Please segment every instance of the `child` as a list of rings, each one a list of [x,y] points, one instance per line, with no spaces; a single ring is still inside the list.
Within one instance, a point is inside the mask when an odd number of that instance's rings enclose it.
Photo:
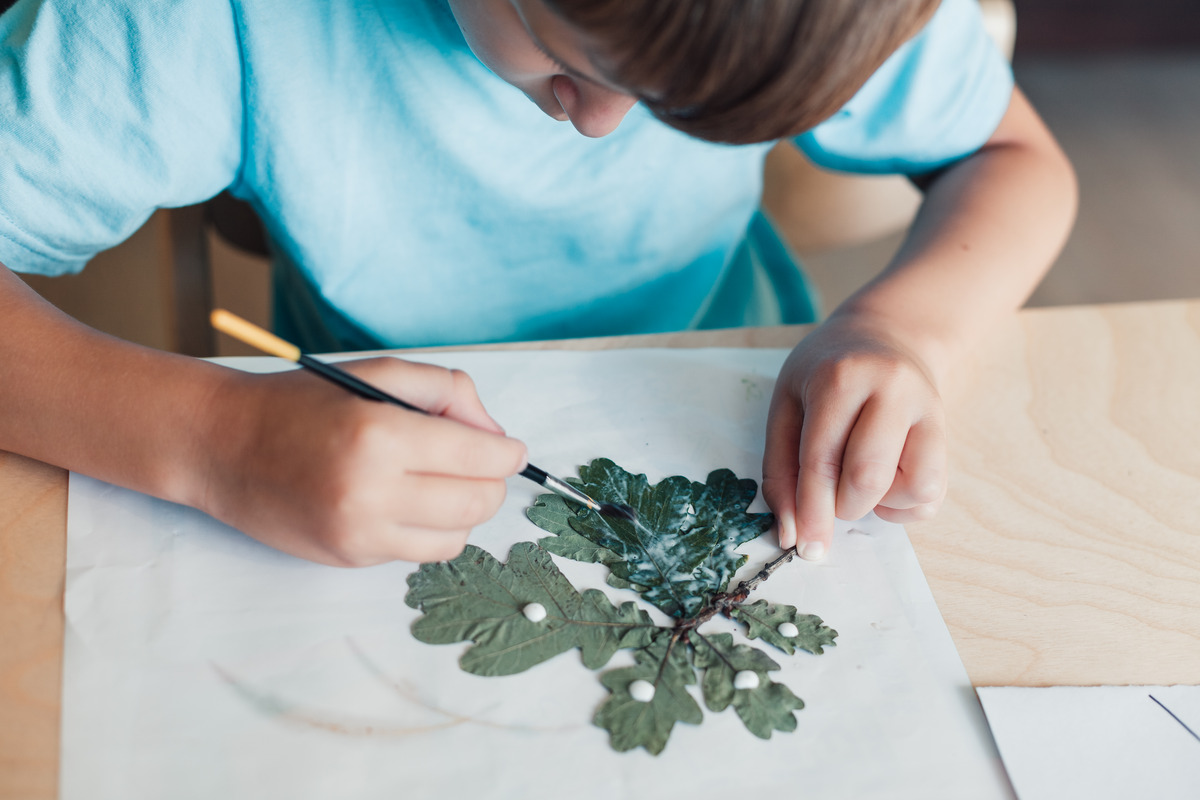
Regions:
[[[985,36],[974,0],[282,0],[21,0],[0,22],[0,261],[13,269],[51,274],[71,271],[136,229],[154,209],[200,202],[226,188],[255,205],[276,248],[276,327],[310,351],[664,331],[745,323],[806,321],[809,303],[794,265],[755,258],[754,238],[771,236],[755,213],[765,149],[789,136],[815,161],[834,169],[907,173],[927,194],[910,236],[893,263],[798,344],[782,369],[771,405],[763,465],[765,498],[780,519],[779,543],[815,560],[827,553],[835,516],[917,520],[935,513],[946,490],[945,435],[938,385],[991,321],[1019,307],[1058,252],[1074,214],[1074,183],[1070,167]],[[360,400],[305,373],[251,375],[113,340],[60,315],[0,269],[0,446],[205,511],[274,547],[319,562],[344,565],[448,558],[460,551],[471,528],[494,514],[527,453],[487,415],[465,374],[391,359],[356,361],[354,372],[432,413],[428,417]]]

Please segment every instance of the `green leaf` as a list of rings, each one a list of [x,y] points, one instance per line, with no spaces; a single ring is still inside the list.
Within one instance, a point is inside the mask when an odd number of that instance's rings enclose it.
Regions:
[[[636,515],[635,521],[605,516],[552,495],[542,495],[526,513],[534,523],[556,535],[540,541],[544,548],[568,558],[605,564],[611,570],[610,585],[638,590],[644,598],[675,618],[690,618],[700,612],[714,595],[724,590],[746,558],[734,549],[769,529],[774,520],[771,514],[750,514],[745,511],[758,492],[754,480],[738,478],[727,469],[712,471],[704,485],[676,475],[651,486],[645,475],[632,475],[608,459],[597,459],[580,469],[580,480],[572,482],[598,501],[631,506]]]
[[[613,749],[622,752],[641,746],[655,756],[662,751],[676,722],[699,724],[703,717],[700,707],[685,688],[696,683],[695,672],[689,660],[687,646],[667,636],[663,636],[647,647],[635,652],[636,666],[609,671],[601,676],[601,681],[612,693],[596,712],[592,722],[610,732],[610,742]],[[630,694],[629,686],[638,679],[651,683],[656,691],[649,702],[636,701]]]
[[[706,637],[693,633],[699,641],[695,646],[694,664],[696,668],[704,670],[702,685],[705,702],[709,709],[718,712],[732,705],[748,730],[760,738],[769,739],[774,730],[789,732],[796,728],[797,723],[793,712],[804,708],[804,703],[785,686],[769,680],[767,673],[779,669],[779,665],[763,652],[746,645],[734,645],[731,634],[718,634]],[[758,687],[739,689],[734,686],[734,676],[741,671],[754,672],[758,677]]]
[[[724,591],[733,575],[746,562],[746,556],[733,552],[735,548],[762,535],[774,525],[774,517],[771,513],[750,514],[745,511],[757,494],[757,483],[751,479],[739,479],[730,469],[720,469],[709,473],[705,484],[693,483],[693,489],[696,493],[693,502],[698,525],[703,525],[716,533],[717,549],[704,565],[713,572],[710,579]]]
[[[823,653],[823,647],[836,645],[837,631],[824,625],[822,619],[816,615],[802,614],[794,607],[789,605],[772,605],[762,599],[753,603],[740,605],[733,610],[732,617],[746,624],[748,628],[746,635],[751,639],[759,638],[791,655],[797,648],[818,655]],[[793,637],[785,637],[777,628],[784,623],[791,623],[797,627],[799,633]]]
[[[762,739],[769,739],[774,731],[791,732],[798,726],[794,711],[804,709],[804,702],[783,684],[767,681],[754,690],[737,690],[733,703],[734,708],[740,718],[750,732]]]
[[[571,527],[570,522],[578,516],[578,507],[569,505],[565,499],[556,494],[540,495],[526,511],[527,517],[540,527],[556,535],[539,539],[538,545],[550,553],[581,562],[609,564],[620,560],[618,556],[577,532]]]
[[[425,612],[412,626],[413,635],[422,642],[437,644],[474,641],[459,661],[465,671],[480,675],[504,675],[518,673],[574,647],[580,648],[584,665],[595,670],[605,665],[617,649],[646,647],[660,632],[647,615],[630,602],[615,608],[602,592],[592,589],[579,594],[553,563],[549,554],[532,543],[519,543],[512,548],[506,565],[479,548],[469,545],[459,557],[449,562],[425,564],[409,576],[406,603]],[[545,619],[535,623],[526,618],[524,610],[529,603],[540,603],[547,612]]]
[[[752,671],[759,675],[760,681],[764,681],[767,672],[779,669],[779,665],[764,653],[750,646],[733,644],[732,635],[727,633],[704,636],[695,631],[691,637],[700,641],[695,646],[695,667],[705,670],[702,686],[706,704],[714,712],[723,711],[735,699],[737,692],[733,683],[734,675],[740,671]]]

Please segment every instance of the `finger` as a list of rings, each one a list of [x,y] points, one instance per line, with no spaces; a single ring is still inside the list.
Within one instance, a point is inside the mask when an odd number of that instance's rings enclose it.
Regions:
[[[256,538],[271,547],[310,561],[341,568],[360,568],[400,560],[419,562],[452,559],[462,552],[470,533],[470,529],[452,530],[429,529],[387,523],[369,528],[357,526],[353,529],[317,537],[301,538],[294,537],[294,528],[283,531],[268,532]]]
[[[492,518],[500,508],[506,496],[506,482],[501,479],[468,479],[429,475],[410,475],[389,494],[384,512],[386,518],[399,521],[403,525],[433,530],[463,530],[473,528]]]
[[[933,503],[919,505],[903,509],[896,509],[878,505],[874,510],[877,516],[886,521],[903,524],[922,521],[932,517],[940,510],[941,500]]]
[[[366,559],[364,565],[385,563],[398,560],[413,562],[429,562],[450,560],[461,554],[467,542],[470,530],[434,530],[408,526],[394,526],[381,535],[378,541],[374,543],[377,548],[374,555]]]
[[[848,436],[860,412],[861,403],[827,402],[817,409],[805,414],[800,447],[800,469],[797,487],[797,541],[798,553],[807,560],[819,560],[827,554],[832,540],[836,511],[837,488],[841,477],[843,458]]]
[[[781,395],[772,405],[768,414],[767,433],[764,449],[762,490],[765,501],[777,518],[779,542],[781,548],[788,549],[796,545],[796,490],[799,473],[799,450],[802,426],[802,414],[797,403],[790,397]]]
[[[915,424],[908,433],[900,459],[896,477],[890,490],[878,501],[879,505],[894,509],[907,509],[929,504],[939,504],[944,497],[947,485],[947,460],[945,432],[940,420],[928,417]]]
[[[463,424],[454,420],[438,417],[415,417],[404,421],[404,426],[388,425],[389,437],[381,437],[380,446],[386,449],[376,457],[401,464],[407,473],[466,478],[504,478],[518,473],[527,463],[526,446],[518,440]]]
[[[347,567],[365,567],[397,560],[414,561],[435,561],[451,559],[460,554],[471,531],[470,527],[450,527],[435,515],[429,515],[435,524],[427,527],[414,523],[388,522],[386,517],[377,514],[369,523],[361,519],[355,525],[325,532],[311,542],[315,547],[305,544],[298,545],[292,538],[284,538],[285,550],[301,557],[334,566]],[[477,516],[474,512],[466,516]]]
[[[837,489],[836,516],[844,520],[856,520],[866,515],[888,492],[896,478],[909,427],[908,420],[900,417],[875,398],[870,398],[864,406],[849,435],[842,461],[842,470]]]

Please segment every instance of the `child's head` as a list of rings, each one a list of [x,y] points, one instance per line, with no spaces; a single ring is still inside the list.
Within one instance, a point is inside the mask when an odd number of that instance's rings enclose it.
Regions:
[[[896,48],[914,34],[936,9],[938,0],[603,0],[449,0],[471,48],[496,74],[524,91],[545,112],[558,119],[569,119],[584,135],[601,136],[613,130],[638,99],[667,124],[700,138],[733,143],[773,140],[811,128],[841,107]]]

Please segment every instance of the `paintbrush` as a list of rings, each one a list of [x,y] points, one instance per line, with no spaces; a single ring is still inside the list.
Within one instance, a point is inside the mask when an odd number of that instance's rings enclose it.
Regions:
[[[430,413],[370,384],[330,363],[319,360],[303,352],[299,348],[250,322],[221,308],[211,312],[210,321],[214,328],[246,344],[269,354],[294,362],[333,383],[366,399],[392,404],[408,410],[424,414]],[[622,518],[632,521],[636,518],[630,506],[598,502],[565,481],[529,463],[520,475],[567,499],[583,505],[605,516]]]

